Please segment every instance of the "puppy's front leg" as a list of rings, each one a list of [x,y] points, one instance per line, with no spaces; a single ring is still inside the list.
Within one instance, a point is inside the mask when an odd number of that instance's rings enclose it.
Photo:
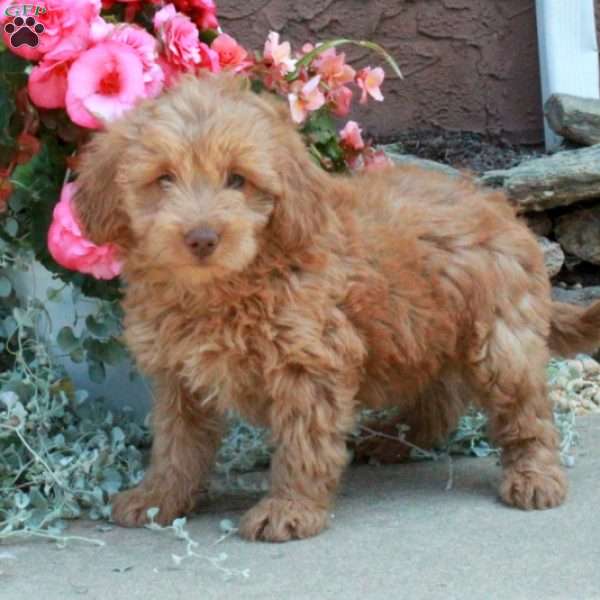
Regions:
[[[213,463],[214,456],[222,436],[222,420],[209,405],[203,405],[201,399],[193,396],[176,383],[164,381],[157,386],[156,403],[153,412],[153,445],[150,465],[141,484],[130,490],[120,493],[113,499],[112,519],[120,525],[134,527],[143,525],[148,522],[147,509],[158,506],[159,512],[155,520],[162,525],[169,524],[176,518],[188,512],[193,508],[198,495],[206,481]]]
[[[278,388],[280,393],[274,395],[271,413],[271,426],[276,448],[271,465],[271,489],[269,495],[247,512],[241,520],[240,534],[247,539],[278,542],[309,537],[318,534],[327,524],[329,511],[340,477],[347,462],[346,437],[354,425],[353,391],[341,389],[335,391],[311,380],[309,375],[284,377]]]

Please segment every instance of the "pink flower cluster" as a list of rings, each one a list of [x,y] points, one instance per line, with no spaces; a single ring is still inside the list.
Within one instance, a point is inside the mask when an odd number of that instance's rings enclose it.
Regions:
[[[216,10],[213,0],[193,0],[191,4],[196,22],[169,4],[154,14],[155,37],[138,25],[126,23],[112,24],[100,17],[101,0],[40,0],[39,7],[47,10],[37,16],[45,28],[35,49],[25,44],[12,48],[15,53],[27,59],[37,62],[29,75],[28,90],[32,102],[40,108],[55,109],[64,108],[73,122],[83,127],[94,129],[101,128],[103,123],[119,117],[142,99],[156,97],[165,86],[171,85],[181,73],[199,73],[204,70],[214,72],[224,69],[243,70],[252,64],[246,51],[226,34],[219,35],[210,46],[200,41],[198,23],[203,27],[217,27]],[[1,0],[0,5],[1,24],[7,21],[5,10],[13,0]],[[5,44],[9,42],[5,31]]]
[[[76,183],[67,183],[62,190],[60,199],[54,208],[53,220],[48,233],[48,247],[52,256],[57,263],[67,268],[91,275],[99,279],[111,279],[119,275],[121,271],[121,263],[118,258],[116,246],[109,244],[97,246],[84,237],[73,212],[72,201],[76,188]]]
[[[224,70],[247,74],[263,83],[267,88],[287,99],[293,121],[301,125],[317,110],[324,108],[338,117],[348,115],[356,90],[362,105],[370,98],[382,102],[381,86],[385,77],[382,69],[367,67],[357,71],[345,62],[347,57],[329,44],[321,47],[305,44],[300,52],[293,54],[290,42],[280,40],[278,32],[269,33],[261,56],[253,57],[230,36],[220,31],[214,0],[172,0],[164,6],[163,0],[37,0],[36,19],[45,26],[37,47],[24,44],[13,48],[3,26],[4,42],[12,51],[34,63],[29,74],[27,92],[32,103],[41,109],[64,109],[73,123],[87,129],[100,129],[106,123],[118,118],[143,99],[157,97],[165,87],[173,85],[181,75],[189,73],[197,75]],[[84,238],[72,210],[72,199],[76,184],[68,182],[63,188],[48,235],[48,246],[53,257],[61,265],[103,279],[115,277],[121,272],[116,247],[112,245],[97,246]],[[339,133],[339,142],[346,164],[353,169],[372,169],[385,167],[389,160],[362,138],[362,130],[356,122],[350,120]],[[110,10],[121,4],[126,22],[116,23],[101,16],[101,9]],[[10,19],[7,9],[15,0],[0,0],[0,27]],[[145,4],[154,5],[151,27],[146,8],[137,20],[148,28],[132,23]],[[0,201],[6,193],[0,180]]]
[[[345,160],[350,168],[356,170],[363,169],[369,171],[379,170],[387,167],[393,165],[393,161],[387,156],[383,150],[377,150],[364,141],[362,135],[362,130],[355,121],[348,121],[344,127],[339,133],[340,139],[340,144],[345,154]]]
[[[318,48],[310,44],[305,44],[300,53],[293,57],[290,42],[280,42],[278,33],[271,31],[265,44],[262,63],[266,71],[264,78],[266,85],[281,94],[287,95],[293,120],[299,124],[305,121],[310,113],[327,105],[336,116],[348,115],[353,97],[353,91],[349,84],[355,84],[361,91],[360,103],[365,104],[369,97],[382,102],[383,96],[380,89],[384,79],[384,72],[382,68],[366,67],[357,72],[348,64],[344,53],[338,54],[334,46],[319,53]],[[298,66],[302,58],[313,51],[317,52],[316,58],[307,65]],[[287,76],[294,74],[293,81],[289,81]]]
[[[209,29],[219,29],[219,26],[216,14],[217,10],[214,0],[173,0],[177,10],[190,16],[193,22],[202,30]]]

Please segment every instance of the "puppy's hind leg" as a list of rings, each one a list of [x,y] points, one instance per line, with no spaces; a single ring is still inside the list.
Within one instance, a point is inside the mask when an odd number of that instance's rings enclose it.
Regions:
[[[170,524],[174,519],[192,510],[211,469],[214,457],[222,436],[222,421],[210,405],[203,405],[200,398],[193,397],[179,385],[164,381],[158,384],[156,404],[153,410],[153,441],[151,461],[143,482],[133,489],[120,493],[112,501],[112,519],[120,525],[132,527],[141,526],[148,522],[147,509],[154,507],[160,508],[155,520],[162,525]]]
[[[360,462],[365,462],[370,459],[374,459],[383,464],[398,463],[410,457],[412,445],[425,450],[429,450],[438,444],[442,444],[456,427],[459,419],[464,413],[467,400],[466,391],[451,377],[432,382],[416,399],[405,400],[400,413],[384,421],[370,421],[363,424],[358,441],[354,445],[355,459]],[[400,433],[399,428],[405,424],[408,428],[405,434],[406,443],[398,438]]]
[[[480,395],[478,401],[488,414],[490,436],[502,449],[503,480],[500,489],[501,499],[508,504],[524,509],[544,509],[558,506],[564,501],[567,490],[567,480],[559,459],[559,438],[553,423],[552,408],[547,394],[546,367],[549,356],[544,336],[525,326],[517,327],[508,325],[507,321],[499,318],[494,325],[478,361],[472,365],[472,382]]]

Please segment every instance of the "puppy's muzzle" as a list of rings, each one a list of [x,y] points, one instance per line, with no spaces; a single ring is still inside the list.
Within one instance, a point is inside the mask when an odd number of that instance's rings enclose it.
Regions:
[[[206,258],[213,254],[219,243],[219,236],[217,232],[208,227],[198,227],[188,232],[185,236],[185,242],[189,249],[199,258]]]

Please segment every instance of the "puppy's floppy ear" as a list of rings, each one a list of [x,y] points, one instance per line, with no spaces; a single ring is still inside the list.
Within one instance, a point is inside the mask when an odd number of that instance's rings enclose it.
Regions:
[[[83,149],[78,159],[75,201],[75,211],[87,237],[96,244],[115,243],[125,248],[131,244],[131,234],[128,218],[122,206],[122,192],[118,183],[118,175],[127,143],[125,135],[117,128],[113,127],[106,131],[96,133]]]
[[[284,247],[291,249],[306,247],[325,226],[327,215],[326,205],[329,197],[333,192],[334,178],[324,171],[311,160],[305,147],[297,133],[290,130],[286,151],[282,151],[278,168],[281,184],[281,192],[275,203],[271,220],[271,228]]]

